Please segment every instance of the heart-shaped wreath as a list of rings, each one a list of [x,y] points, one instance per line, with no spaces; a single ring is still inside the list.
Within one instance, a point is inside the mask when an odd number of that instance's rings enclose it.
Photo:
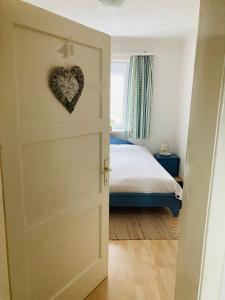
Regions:
[[[74,66],[70,68],[66,69],[62,66],[54,68],[50,75],[49,80],[49,85],[53,93],[56,97],[61,103],[69,112],[70,113],[72,113],[77,103],[79,98],[81,95],[84,85],[84,76],[82,71],[80,67],[78,66]]]

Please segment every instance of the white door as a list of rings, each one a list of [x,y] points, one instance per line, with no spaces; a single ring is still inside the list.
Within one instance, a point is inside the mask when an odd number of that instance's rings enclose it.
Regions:
[[[109,86],[110,40],[108,36],[33,6],[15,0],[1,0],[0,9],[0,143],[7,239],[8,259],[11,295],[12,300],[51,300],[55,299],[70,300],[82,299],[107,276],[108,212],[108,188],[104,180],[104,161],[108,159],[109,113]],[[84,89],[73,113],[69,113],[51,92],[48,82],[49,75],[52,69],[58,66],[67,67],[68,62],[70,66],[77,65],[82,68],[84,75]],[[63,51],[66,41],[73,45],[74,55],[65,58]]]

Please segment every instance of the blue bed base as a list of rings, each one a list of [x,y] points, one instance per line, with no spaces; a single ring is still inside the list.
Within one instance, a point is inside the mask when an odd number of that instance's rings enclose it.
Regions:
[[[178,217],[179,216],[179,212],[182,206],[182,201],[176,198],[174,193],[110,193],[110,207],[168,207],[172,213],[174,217]]]

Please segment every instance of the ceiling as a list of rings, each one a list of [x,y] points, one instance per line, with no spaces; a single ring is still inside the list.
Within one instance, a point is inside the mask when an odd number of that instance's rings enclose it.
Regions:
[[[104,8],[99,2],[99,0],[25,0],[28,2],[80,23],[111,35],[111,36],[138,37],[181,37],[196,29],[196,23],[198,18],[199,0],[125,0],[125,4],[122,6],[113,10],[112,9]]]

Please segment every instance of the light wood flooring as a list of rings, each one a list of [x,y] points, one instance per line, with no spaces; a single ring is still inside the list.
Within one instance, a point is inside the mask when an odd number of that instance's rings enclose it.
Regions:
[[[174,293],[176,266],[176,261],[178,241],[176,240],[160,240],[156,241],[148,240],[129,240],[125,241],[110,241],[109,248],[109,277],[90,294],[85,300],[173,300]]]

